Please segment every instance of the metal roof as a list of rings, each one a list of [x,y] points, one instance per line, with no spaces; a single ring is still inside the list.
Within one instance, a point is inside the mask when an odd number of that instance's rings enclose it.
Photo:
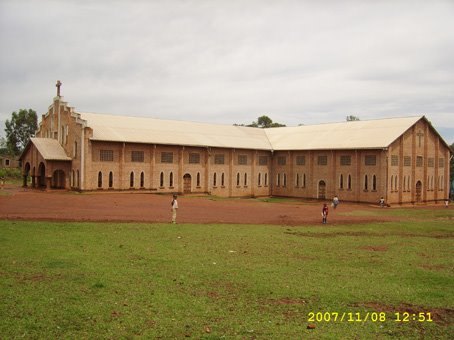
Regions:
[[[401,135],[423,117],[392,118],[363,121],[354,121],[293,127],[275,128],[265,129],[267,136],[274,150],[310,150],[333,149],[373,149],[386,148],[391,144]]]
[[[186,121],[168,120],[140,117],[132,117],[102,114],[84,113],[79,113],[82,119],[87,121],[87,126],[93,129],[93,135],[92,140],[159,144],[230,148],[268,150],[272,148],[263,129],[240,126],[213,124],[190,122]]]
[[[310,150],[333,149],[374,149],[387,147],[419,120],[424,116],[400,118],[392,118],[363,121],[354,121],[292,127],[285,127],[264,129],[239,126],[202,123],[183,121],[89,113],[79,113],[82,119],[87,122],[87,126],[93,129],[93,135],[92,140],[175,145],[266,150]]]
[[[72,158],[68,157],[65,151],[61,145],[56,139],[46,138],[30,138],[30,142],[34,144],[38,151],[42,156],[46,160],[55,160],[70,161]]]

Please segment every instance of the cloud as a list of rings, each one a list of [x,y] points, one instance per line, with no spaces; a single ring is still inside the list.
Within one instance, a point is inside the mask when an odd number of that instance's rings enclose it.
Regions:
[[[14,110],[30,107],[43,114],[55,93],[55,80],[63,81],[62,94],[78,110],[224,123],[248,123],[267,113],[272,119],[290,125],[341,121],[352,113],[363,119],[424,114],[437,125],[454,129],[453,101],[454,85],[453,3],[449,1],[284,1],[162,1],[0,1],[0,39],[5,52],[0,57],[0,121],[7,119]],[[453,133],[446,139],[454,141]]]

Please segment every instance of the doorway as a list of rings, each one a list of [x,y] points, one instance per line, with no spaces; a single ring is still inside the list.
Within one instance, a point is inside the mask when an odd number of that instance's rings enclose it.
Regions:
[[[326,197],[326,185],[325,181],[321,180],[318,185],[318,198],[321,199],[325,199]]]
[[[185,174],[183,177],[183,190],[184,194],[190,194],[191,192],[192,182],[191,175],[189,174]]]
[[[421,202],[422,187],[422,183],[421,181],[417,181],[416,186],[416,202]]]

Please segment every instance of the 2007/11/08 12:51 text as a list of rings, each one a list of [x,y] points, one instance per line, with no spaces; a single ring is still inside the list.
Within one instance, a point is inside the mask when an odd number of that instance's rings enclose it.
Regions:
[[[432,316],[430,312],[421,312],[417,313],[403,312],[398,312],[390,313],[392,317],[387,319],[387,314],[384,312],[341,312],[343,313],[335,312],[308,312],[308,322],[385,322],[390,320],[397,322],[433,322]]]

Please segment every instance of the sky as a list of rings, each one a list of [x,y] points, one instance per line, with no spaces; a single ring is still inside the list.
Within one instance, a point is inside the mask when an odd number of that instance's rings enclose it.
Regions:
[[[4,136],[4,123],[15,110],[32,108],[41,116],[47,109],[56,93],[56,80],[62,81],[61,93],[66,101],[78,111],[116,114],[223,124],[249,124],[260,116],[267,115],[275,122],[292,126],[346,121],[347,116],[354,115],[362,120],[425,115],[448,144],[454,143],[454,0],[344,0],[280,1],[256,0],[109,0],[0,0],[0,136]]]

